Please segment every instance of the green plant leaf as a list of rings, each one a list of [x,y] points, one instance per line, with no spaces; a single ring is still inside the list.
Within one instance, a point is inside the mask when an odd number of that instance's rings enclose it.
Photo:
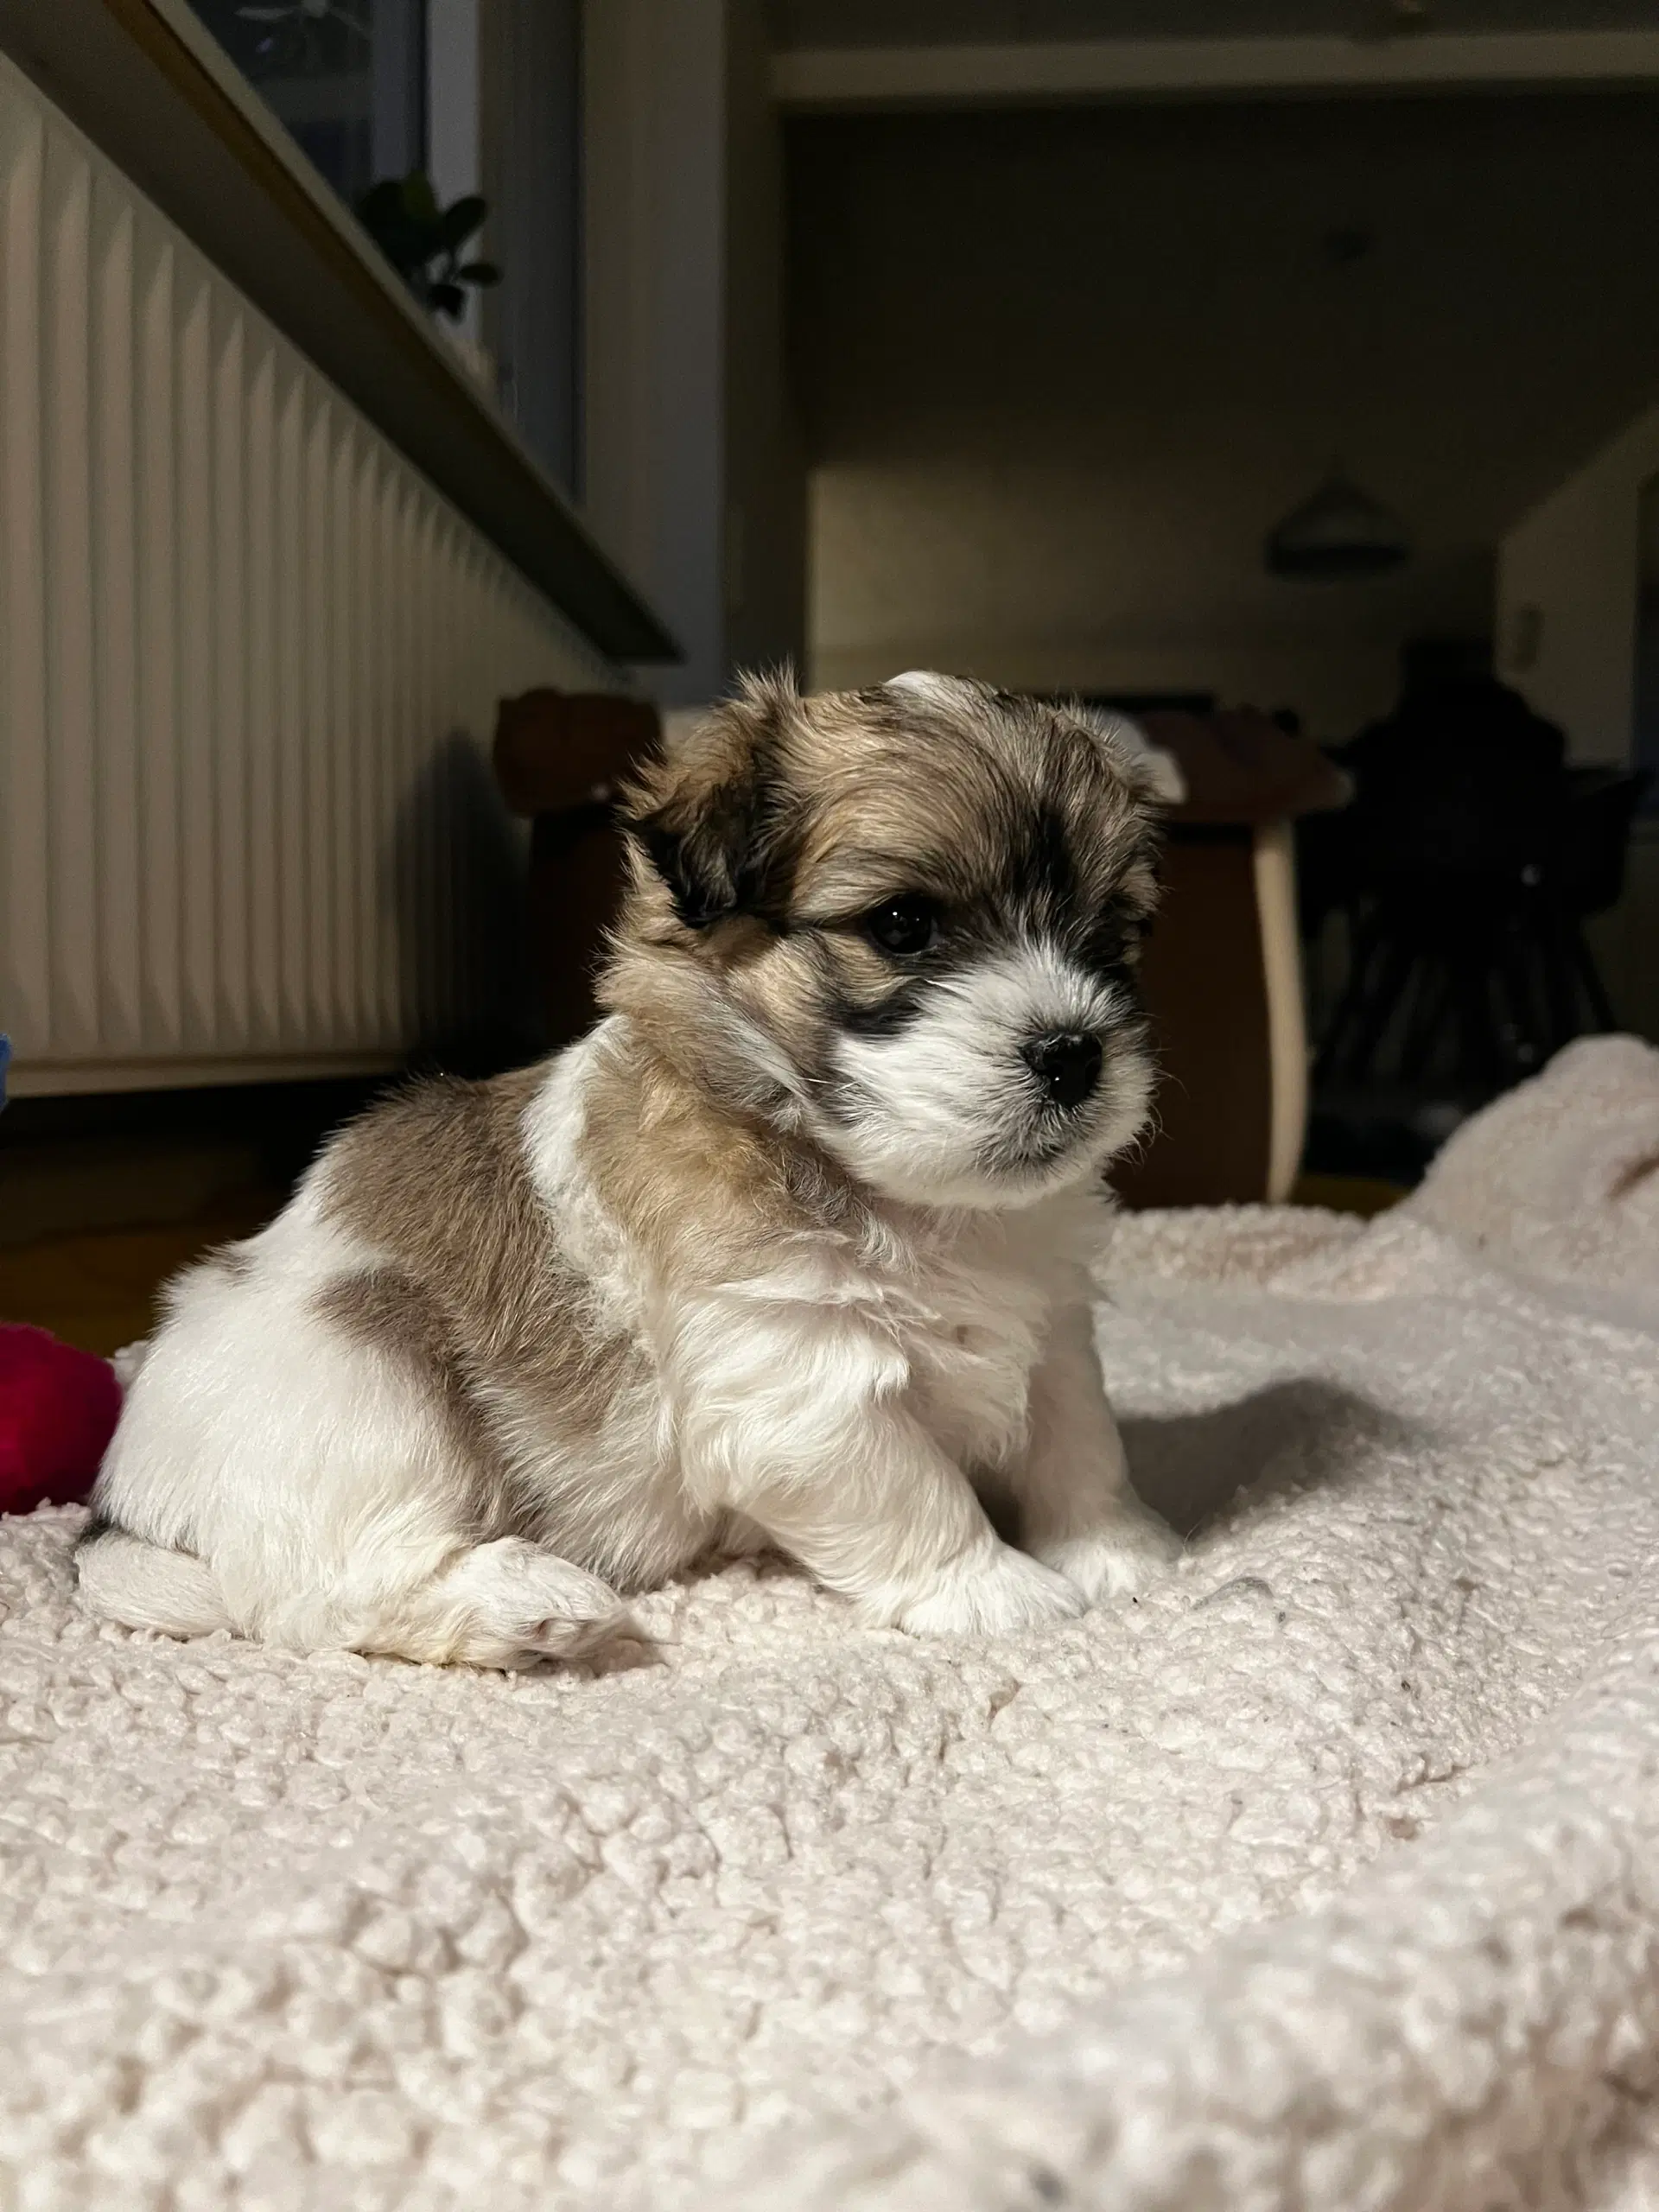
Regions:
[[[393,266],[407,278],[413,278],[434,257],[436,251],[434,240],[435,222],[425,222],[410,208],[410,178],[393,178],[378,181],[362,195],[356,205],[359,215],[372,238]],[[422,196],[418,191],[414,194],[417,203]]]
[[[502,272],[497,265],[486,260],[475,260],[461,264],[455,271],[456,276],[462,282],[482,287],[491,286],[499,283],[502,278]]]
[[[480,195],[470,194],[459,199],[443,210],[438,219],[438,239],[441,245],[456,249],[481,227],[488,213],[487,201]]]
[[[401,181],[401,199],[404,211],[414,222],[423,228],[440,223],[440,210],[430,180],[423,171],[410,172]]]
[[[391,215],[401,214],[403,200],[403,180],[386,178],[376,181],[360,195],[356,203],[356,211],[361,219],[371,225]]]

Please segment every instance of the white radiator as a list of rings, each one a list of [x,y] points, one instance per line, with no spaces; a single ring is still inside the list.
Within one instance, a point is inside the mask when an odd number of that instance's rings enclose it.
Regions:
[[[490,791],[486,748],[498,698],[539,683],[608,688],[616,673],[10,64],[0,57],[0,1027],[12,1035],[14,1093],[45,1093],[338,1071],[387,1065],[416,1038],[463,1025],[489,1009],[503,885],[516,866],[512,831]]]

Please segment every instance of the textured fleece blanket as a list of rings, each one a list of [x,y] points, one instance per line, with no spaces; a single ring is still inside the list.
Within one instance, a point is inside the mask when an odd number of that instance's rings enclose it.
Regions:
[[[20,2212],[1043,2212],[1045,2208],[1430,2212],[1659,2202],[1659,1055],[1626,1039],[1582,1044],[1459,1135],[1412,1202],[1374,1224],[1280,1210],[1125,1218],[1103,1289],[1100,1341],[1140,1484],[1193,1533],[1183,1566],[1147,1598],[1020,1639],[925,1643],[850,1627],[840,1605],[780,1568],[742,1567],[646,1601],[662,1662],[599,1674],[508,1678],[137,1637],[87,1619],[72,1596],[73,1509],[0,1523],[0,2206]]]

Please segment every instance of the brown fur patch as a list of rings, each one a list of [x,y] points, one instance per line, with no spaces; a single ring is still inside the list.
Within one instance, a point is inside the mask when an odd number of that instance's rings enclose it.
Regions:
[[[776,1263],[790,1237],[815,1230],[861,1237],[871,1219],[850,1181],[817,1147],[797,1143],[759,1117],[734,1110],[675,1060],[636,1042],[607,1054],[594,1066],[582,1153],[596,1192],[632,1240],[664,1276],[681,1287],[702,1281],[740,1280]]]
[[[496,1407],[503,1391],[531,1411],[539,1431],[568,1446],[595,1433],[613,1402],[632,1347],[598,1325],[582,1283],[560,1249],[555,1224],[531,1176],[521,1132],[522,1116],[546,1070],[537,1066],[483,1084],[428,1082],[382,1106],[347,1129],[331,1148],[326,1172],[324,1210],[383,1257],[383,1265],[345,1277],[325,1294],[326,1309],[362,1341],[428,1377],[437,1406],[467,1449],[480,1485],[476,1515],[493,1532],[537,1535],[533,1503],[516,1488]]]
[[[462,1357],[458,1333],[435,1302],[409,1273],[385,1266],[341,1275],[324,1287],[315,1300],[317,1313],[357,1342],[399,1369],[424,1389],[434,1410],[445,1424],[454,1464],[467,1470],[473,1482],[467,1515],[459,1532],[476,1541],[512,1530],[512,1485]]]

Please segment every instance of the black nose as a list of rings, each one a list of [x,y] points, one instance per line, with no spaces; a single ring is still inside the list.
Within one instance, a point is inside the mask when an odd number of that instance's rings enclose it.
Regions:
[[[1033,1039],[1022,1048],[1022,1056],[1037,1078],[1047,1102],[1065,1110],[1077,1108],[1091,1095],[1097,1083],[1103,1059],[1103,1048],[1097,1037],[1077,1033],[1052,1033]]]

